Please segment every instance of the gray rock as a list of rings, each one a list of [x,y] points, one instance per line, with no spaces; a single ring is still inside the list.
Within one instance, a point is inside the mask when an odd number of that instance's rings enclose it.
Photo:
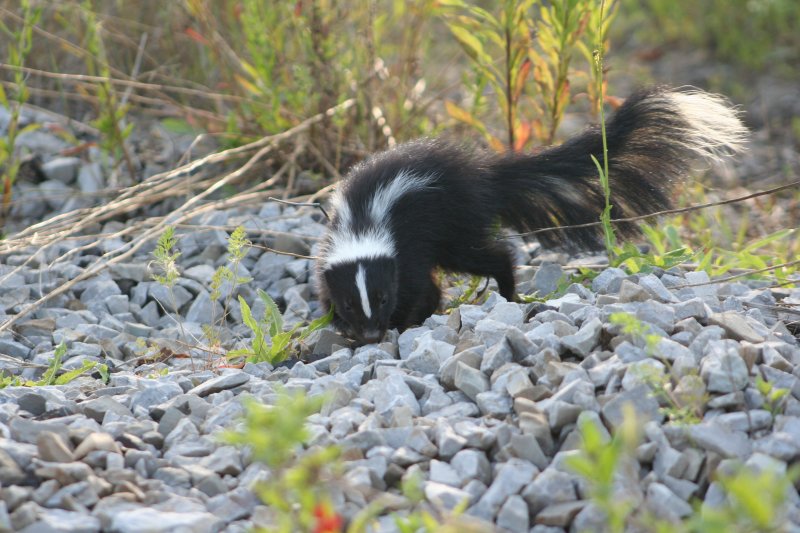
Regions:
[[[463,482],[462,478],[454,468],[447,463],[433,459],[430,464],[429,478],[431,482],[441,483],[458,488],[460,488]]]
[[[707,307],[701,298],[691,298],[691,299],[671,305],[675,312],[675,320],[679,321],[687,318],[706,319],[708,316]]]
[[[455,423],[454,428],[456,432],[466,438],[467,442],[467,446],[484,450],[487,450],[495,444],[496,440],[495,433],[487,427],[480,425],[474,421],[468,420],[463,420]]]
[[[189,489],[192,485],[191,476],[186,470],[179,468],[167,466],[158,469],[155,473],[153,477],[163,482],[170,487]]]
[[[716,298],[718,291],[718,284],[709,284],[710,279],[708,275],[705,271],[700,271],[696,272],[686,272],[684,275],[687,285],[692,285],[697,284],[699,285],[691,288],[696,295],[700,297],[711,297]]]
[[[399,353],[401,359],[407,359],[414,349],[417,338],[431,331],[430,328],[424,327],[407,328],[398,338]]]
[[[221,519],[228,524],[236,520],[240,520],[251,516],[256,506],[259,502],[255,494],[247,487],[241,486],[225,494],[220,494],[209,499],[206,505],[209,511],[215,516]]]
[[[652,274],[648,274],[639,277],[639,285],[645,289],[652,297],[662,302],[678,302],[677,298],[667,289],[659,278]]]
[[[478,394],[482,393],[490,389],[490,385],[489,378],[480,370],[470,367],[463,363],[459,362],[456,366],[454,382],[455,387],[462,391],[472,400],[476,401]]]
[[[522,325],[524,317],[523,311],[520,305],[512,302],[498,302],[488,315],[487,318],[512,326],[518,327]]]
[[[553,293],[557,290],[559,282],[563,276],[563,271],[560,264],[544,261],[534,275],[532,281],[532,287],[540,297]]]
[[[522,496],[529,506],[532,515],[536,515],[543,509],[551,504],[564,502],[575,501],[577,496],[571,475],[552,468],[547,468],[537,475],[533,481],[526,486],[522,492]]]
[[[95,302],[102,302],[109,296],[121,294],[121,290],[114,280],[110,279],[96,278],[98,279],[92,279],[81,295],[81,302],[88,305]]]
[[[538,513],[535,519],[536,524],[561,527],[566,528],[573,520],[576,515],[583,509],[587,502],[583,501],[574,501],[570,502],[556,503],[548,506]]]
[[[509,496],[516,494],[532,481],[538,472],[537,468],[529,462],[517,458],[513,458],[498,466],[494,480],[475,506],[479,511],[479,516],[496,516],[500,508]]]
[[[708,392],[729,393],[744,389],[748,382],[748,370],[744,360],[740,355],[738,342],[729,340],[718,340],[709,342],[705,350],[707,354],[701,364],[701,376],[706,381]]]
[[[488,416],[498,418],[503,418],[507,415],[511,414],[512,406],[512,398],[505,393],[490,391],[478,393],[475,400],[482,414]]]
[[[463,449],[454,455],[450,462],[450,464],[461,477],[463,479],[476,479],[487,485],[491,484],[492,476],[491,466],[485,454],[477,450],[469,449]]]
[[[243,469],[240,451],[232,446],[221,446],[215,450],[212,454],[202,459],[199,464],[203,467],[222,476],[230,475],[235,477],[239,475]]]
[[[758,334],[748,322],[747,319],[736,312],[730,311],[719,313],[712,313],[708,318],[708,323],[722,327],[731,338],[738,340],[742,340],[753,343],[764,342],[764,337]]]
[[[513,354],[507,341],[504,339],[491,346],[485,351],[480,367],[481,371],[487,374],[490,374],[505,364],[510,363],[513,359]]]
[[[470,495],[466,491],[441,483],[429,481],[424,484],[424,491],[426,499],[436,506],[449,510],[453,509],[465,501],[470,501]]]
[[[607,528],[608,519],[603,510],[593,503],[589,503],[583,507],[573,519],[570,527],[570,531],[578,532],[603,531]]]
[[[134,412],[141,408],[145,412],[149,412],[152,407],[163,403],[182,394],[183,390],[178,384],[173,381],[160,380],[148,382],[145,387],[131,395],[130,409]]]
[[[638,419],[644,423],[651,420],[661,421],[663,416],[659,409],[658,401],[653,397],[648,386],[644,385],[640,385],[628,390],[621,392],[616,395],[602,407],[601,413],[607,424],[614,430],[618,429],[622,425],[624,418],[624,405],[630,405],[636,413]]]
[[[688,436],[690,440],[700,447],[718,454],[724,457],[744,459],[749,456],[752,451],[752,445],[747,436],[744,432],[730,430],[726,427],[712,422],[704,422],[688,428]]]
[[[599,340],[602,329],[602,324],[598,318],[593,318],[582,326],[578,332],[572,335],[568,335],[560,339],[565,347],[577,355],[585,358],[597,344]]]
[[[194,322],[203,324],[212,322],[212,319],[222,317],[222,306],[216,301],[212,301],[208,292],[203,290],[194,299],[186,312],[185,319],[189,322]]]
[[[64,438],[59,434],[51,431],[43,431],[37,437],[37,447],[40,459],[50,462],[70,462],[74,460],[74,455],[68,440]]]
[[[19,342],[8,339],[0,338],[0,353],[8,355],[22,359],[26,359],[30,353],[30,348]]]
[[[99,432],[94,432],[85,437],[75,450],[74,455],[76,459],[81,459],[85,457],[90,453],[97,450],[115,453],[122,453],[118,445],[110,434]]]
[[[122,511],[114,515],[111,524],[111,529],[123,533],[167,533],[175,531],[188,531],[200,533],[209,533],[220,531],[223,525],[221,521],[211,513],[195,511],[185,512],[161,511],[151,508],[143,507],[136,509]]]
[[[439,450],[440,457],[446,460],[451,458],[467,445],[467,439],[455,432],[449,424],[443,423],[438,423],[436,430],[436,443]]]
[[[188,391],[187,394],[193,394],[202,397],[217,393],[221,391],[235,388],[241,386],[250,381],[251,377],[249,374],[242,372],[231,372],[208,380]]]
[[[767,455],[785,462],[794,462],[800,459],[800,444],[794,436],[784,431],[777,431],[773,433],[756,440],[753,444],[753,450],[760,453]]]
[[[483,351],[477,348],[470,348],[459,352],[449,359],[440,367],[439,373],[439,380],[445,388],[452,390],[456,388],[455,383],[455,373],[459,363],[462,363],[474,369],[479,369],[482,361]]]
[[[193,300],[194,296],[186,289],[180,285],[175,284],[171,289],[158,283],[151,283],[145,282],[149,296],[158,303],[160,307],[171,313],[175,313],[176,311],[181,309],[189,302]],[[137,303],[135,298],[131,298],[132,302]],[[144,303],[139,304],[144,306]]]
[[[645,289],[634,283],[626,279],[623,279],[619,289],[619,302],[623,303],[634,302],[643,302],[650,299],[650,294]]]
[[[668,333],[672,331],[674,327],[675,317],[675,313],[673,308],[669,306],[652,300],[644,301],[637,309],[636,317],[640,320],[654,325]]]
[[[649,508],[660,518],[673,521],[688,516],[692,513],[692,509],[691,505],[677,496],[666,486],[657,482],[652,482],[647,489],[647,498],[646,502]]]
[[[146,263],[117,263],[110,266],[109,269],[113,279],[117,280],[118,279],[131,280],[138,283],[150,279],[151,274]]]
[[[420,407],[416,397],[403,378],[403,377],[397,374],[393,374],[382,380],[381,384],[376,384],[373,399],[376,411],[380,414],[389,414],[399,407],[403,406],[407,407],[414,416],[419,416],[420,412]]]
[[[510,531],[517,531],[522,532],[527,531],[530,526],[528,512],[528,508],[526,503],[520,495],[512,495],[508,497],[498,513],[496,523],[498,527],[504,528]]]
[[[68,185],[74,182],[79,169],[83,163],[80,158],[74,157],[57,157],[44,163],[41,167],[42,170],[49,179],[58,181]]]
[[[583,409],[579,406],[559,400],[549,400],[547,406],[546,411],[549,423],[553,431],[557,432],[566,425],[574,423]]]
[[[592,281],[591,287],[593,291],[600,294],[617,293],[620,289],[620,285],[627,275],[621,268],[612,267],[604,270],[597,275]]]
[[[312,352],[314,355],[327,354],[333,355],[333,346],[347,346],[349,343],[345,338],[333,330],[328,329],[321,330],[313,347]],[[330,365],[326,371],[316,365],[320,371],[330,372]]]
[[[85,533],[97,531],[101,530],[101,524],[99,519],[93,516],[79,512],[72,511],[61,509],[48,509],[39,515],[37,521],[33,524],[25,528],[20,530],[26,533],[31,533],[39,531],[71,533]]]
[[[107,412],[111,412],[116,415],[133,417],[131,410],[119,402],[108,396],[103,396],[99,398],[83,402],[78,406],[83,409],[84,414],[102,424]]]
[[[11,455],[2,448],[0,448],[0,479],[4,480],[4,484],[17,484],[22,482],[26,477],[25,473],[20,466]]]
[[[81,192],[90,194],[100,191],[104,186],[104,180],[101,165],[95,162],[91,162],[83,165],[78,172],[78,184]]]

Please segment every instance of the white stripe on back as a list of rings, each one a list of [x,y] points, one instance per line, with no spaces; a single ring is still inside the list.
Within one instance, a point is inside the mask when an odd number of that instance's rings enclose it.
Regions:
[[[401,197],[410,192],[425,188],[435,177],[432,173],[421,176],[415,174],[407,170],[402,170],[388,185],[384,185],[379,188],[371,199],[368,211],[373,222],[378,225],[384,225],[386,222],[385,218],[389,213],[391,208]]]
[[[371,309],[367,291],[365,270],[363,265],[359,263],[357,270],[355,279],[356,285],[360,295],[361,303],[364,313],[367,318],[371,318]]]

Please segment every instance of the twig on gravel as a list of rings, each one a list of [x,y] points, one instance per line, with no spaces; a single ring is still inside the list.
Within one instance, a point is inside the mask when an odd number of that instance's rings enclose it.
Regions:
[[[274,249],[263,245],[254,244],[250,243],[249,247],[263,250],[268,252],[273,253],[280,255],[284,255],[302,259],[318,260],[318,256],[310,256],[283,251]]]
[[[320,202],[297,202],[279,199],[273,197],[269,197],[268,200],[277,202],[283,204],[301,207],[313,207],[319,209],[323,214],[327,220],[331,220],[330,219],[329,215]]]

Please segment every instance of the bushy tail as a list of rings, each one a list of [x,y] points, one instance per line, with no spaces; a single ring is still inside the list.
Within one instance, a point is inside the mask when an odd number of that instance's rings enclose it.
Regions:
[[[606,132],[609,160],[612,218],[622,218],[650,213],[668,208],[671,204],[673,185],[688,174],[692,163],[699,159],[718,160],[741,151],[747,136],[747,131],[732,108],[721,97],[695,90],[678,90],[650,88],[631,95],[607,123]],[[571,225],[597,221],[605,203],[597,169],[590,156],[594,155],[602,165],[602,139],[599,127],[594,127],[558,146],[535,154],[509,154],[499,157],[493,166],[500,203],[504,206],[501,216],[507,225],[522,231],[554,226]],[[598,247],[600,230],[596,228],[543,232],[537,236],[544,246],[576,245],[587,248]],[[635,224],[620,224],[616,230],[623,235],[637,232]]]

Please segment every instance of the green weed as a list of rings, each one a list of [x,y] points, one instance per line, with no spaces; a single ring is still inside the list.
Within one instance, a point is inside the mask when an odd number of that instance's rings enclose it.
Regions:
[[[337,480],[341,470],[340,449],[334,446],[320,447],[300,453],[299,449],[310,437],[305,425],[306,418],[320,409],[322,405],[322,397],[310,398],[301,393],[291,394],[281,393],[274,406],[264,406],[252,401],[246,402],[243,429],[227,431],[223,437],[225,441],[240,446],[247,446],[252,452],[254,459],[267,465],[270,469],[269,480],[256,485],[255,490],[261,500],[270,508],[272,524],[258,524],[256,531],[266,531],[286,533],[320,531],[333,533],[341,531],[342,519],[336,514],[330,499],[331,485]],[[328,528],[321,528],[322,523],[328,523]]]
[[[96,371],[100,372],[101,378],[104,382],[108,381],[109,374],[107,365],[91,361],[85,360],[80,368],[67,371],[61,372],[63,358],[67,351],[67,346],[63,342],[55,349],[53,357],[50,360],[47,368],[42,376],[39,380],[26,380],[16,376],[5,376],[0,373],[0,389],[10,386],[21,386],[30,387],[56,385],[64,385],[83,375]]]
[[[764,408],[768,410],[774,417],[782,413],[787,401],[790,390],[788,389],[775,387],[773,383],[764,380],[759,373],[756,378],[755,384],[757,389],[764,398]]]
[[[239,284],[248,283],[253,278],[239,276],[234,273],[239,271],[239,265],[246,255],[248,247],[252,244],[246,237],[245,229],[239,225],[231,234],[228,239],[227,256],[227,263],[218,267],[212,277],[210,288],[210,298],[214,303],[221,298],[221,290],[224,282],[231,283],[226,296],[221,317],[217,318],[214,314],[217,306],[212,306],[212,314],[210,324],[205,325],[203,329],[210,345],[215,346],[220,345],[219,328],[225,325],[230,302],[233,294]]]
[[[265,311],[262,319],[258,320],[253,317],[251,310],[244,298],[239,296],[239,301],[244,322],[253,333],[254,337],[249,348],[233,350],[228,352],[228,357],[246,357],[249,362],[268,362],[273,365],[281,362],[290,357],[296,344],[307,338],[310,334],[328,325],[333,320],[333,307],[324,315],[312,321],[307,327],[303,327],[299,323],[289,330],[284,331],[283,318],[273,299],[264,290],[258,289],[258,295],[265,305]]]
[[[176,262],[182,252],[176,250],[177,240],[174,233],[174,227],[168,226],[160,236],[153,254],[155,258],[155,264],[162,270],[161,274],[153,274],[153,279],[159,283],[167,287],[172,288],[180,276]]]

